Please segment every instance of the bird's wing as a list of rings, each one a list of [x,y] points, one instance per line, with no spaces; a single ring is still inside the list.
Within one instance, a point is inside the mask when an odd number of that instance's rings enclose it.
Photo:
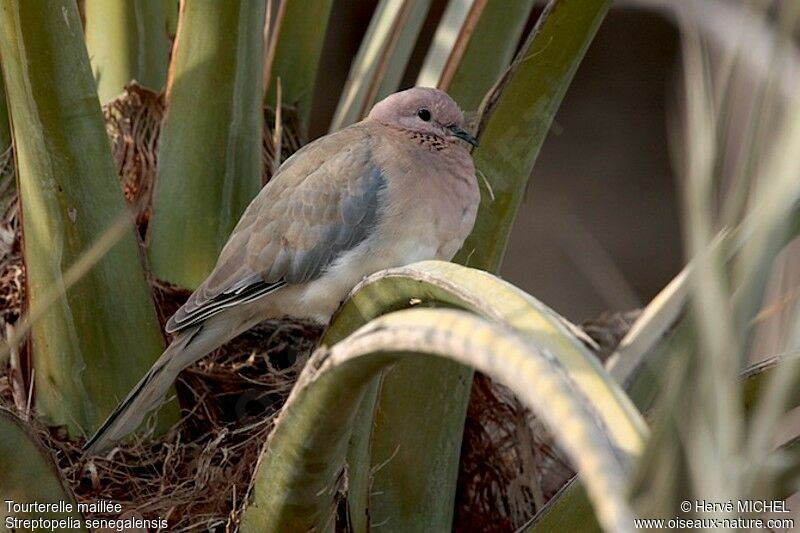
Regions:
[[[257,299],[286,285],[303,283],[319,277],[338,256],[362,242],[379,218],[379,195],[385,187],[384,176],[372,158],[373,136],[369,128],[353,126],[309,144],[285,162],[279,171],[249,205],[221,253],[214,271],[167,323],[167,331],[178,331],[196,324],[228,308]]]

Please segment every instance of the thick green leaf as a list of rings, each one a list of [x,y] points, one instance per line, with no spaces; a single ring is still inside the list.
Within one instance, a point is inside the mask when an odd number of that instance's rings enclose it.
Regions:
[[[7,521],[10,516],[20,520],[38,520],[63,521],[57,529],[66,529],[74,531],[87,531],[80,514],[77,510],[76,501],[64,482],[50,452],[41,445],[36,437],[17,416],[0,406],[0,499],[3,503],[0,517],[3,531],[9,525]],[[41,512],[21,513],[8,512],[8,500],[18,504],[41,503],[57,504],[61,502],[72,507],[70,512]],[[29,530],[20,524],[15,527],[17,531]],[[36,529],[49,529],[44,526]]]
[[[553,118],[579,65],[610,5],[610,0],[551,0],[528,41],[519,53],[506,77],[484,112],[480,134],[481,146],[473,153],[481,187],[481,204],[474,230],[455,259],[459,263],[495,272],[499,267],[517,210],[521,202],[535,161],[548,132]]]
[[[477,18],[485,4],[487,0],[451,0],[446,7],[429,47],[416,81],[416,86],[443,88],[441,82],[443,73],[451,59],[455,62],[461,46],[467,42],[471,36]]]
[[[365,117],[374,103],[397,90],[430,6],[431,0],[381,0],[374,13],[356,56],[350,68],[349,74],[330,127],[330,131],[336,131]]]
[[[189,288],[198,286],[213,269],[220,251],[245,208],[261,188],[263,24],[265,13],[265,0],[241,2],[220,2],[213,0],[195,0],[184,3],[167,95],[169,110],[162,128],[152,221],[150,225],[150,258],[155,277]]]
[[[392,514],[390,521],[406,529],[437,520],[441,527],[449,528],[450,508],[442,503],[452,496],[455,485],[460,447],[445,438],[463,427],[463,417],[458,419],[459,427],[447,427],[442,403],[452,402],[453,388],[443,385],[453,376],[429,371],[444,367],[441,361],[404,361],[397,364],[382,380],[378,408],[367,398],[358,417],[349,463],[348,504],[355,531],[368,507],[371,519],[379,524],[386,515]],[[408,307],[411,301],[420,306],[456,307],[507,323],[518,332],[559,357],[582,392],[593,399],[602,418],[619,442],[625,442],[629,453],[637,454],[646,430],[635,409],[613,381],[596,379],[603,371],[596,359],[576,335],[577,330],[554,312],[525,293],[487,273],[449,263],[430,261],[381,272],[369,277],[357,287],[332,321],[323,339],[324,344],[332,345],[383,313]],[[417,448],[429,446],[437,438],[452,445],[429,455],[416,453]],[[425,364],[428,371],[396,379],[397,373]],[[364,468],[361,450],[371,449],[370,468]],[[413,513],[397,516],[396,509],[413,509]],[[469,392],[463,381],[458,383],[457,392]],[[368,492],[380,494],[369,501]],[[383,465],[390,455],[396,459]],[[363,443],[363,438],[370,438],[369,446]]]
[[[11,131],[4,82],[0,76],[0,155],[4,154],[11,147],[12,141]]]
[[[265,71],[268,89],[265,103],[270,106],[274,106],[277,100],[277,83],[280,78],[282,103],[297,106],[301,126],[304,134],[308,126],[311,107],[327,25],[333,0],[281,0],[275,22],[270,30],[270,43]]]
[[[163,0],[164,4],[165,20],[165,24],[168,37],[173,38],[177,34],[177,30],[179,19],[179,8],[180,0]]]
[[[662,387],[668,361],[673,354],[695,341],[692,325],[685,312],[689,292],[688,279],[691,269],[689,264],[647,306],[615,351],[609,358],[606,364],[615,380],[620,383],[638,409],[644,413],[649,411]],[[537,516],[530,530],[546,532],[566,520],[585,524],[588,532],[596,530],[596,521],[584,489],[580,483],[572,482],[562,489]],[[740,241],[734,232],[722,232],[718,238],[716,246],[731,253],[739,247]]]
[[[452,525],[461,446],[473,372],[472,368],[448,360],[430,359],[400,361],[385,372],[378,385],[376,402],[364,406],[375,414],[358,423],[371,424],[369,456],[354,460],[371,462],[368,509],[371,524],[392,523],[401,531],[450,530]]]
[[[508,67],[518,44],[534,0],[520,0],[512,2],[490,2],[486,0],[452,0],[445,11],[418,76],[417,86],[435,86],[446,91],[467,111],[477,110],[483,98]]]
[[[530,523],[523,529],[529,533],[545,533],[563,531],[568,531],[572,533],[593,533],[602,531],[593,511],[585,489],[576,476],[566,484],[558,493],[553,496]]]
[[[350,427],[364,393],[382,369],[400,359],[434,355],[477,368],[507,386],[546,422],[582,473],[601,522],[611,531],[633,531],[633,521],[625,499],[626,476],[636,456],[619,452],[628,446],[614,437],[588,398],[576,387],[558,354],[514,332],[508,325],[479,318],[463,311],[416,309],[393,313],[374,320],[331,348],[319,350],[306,367],[284,408],[260,460],[253,491],[242,525],[243,531],[269,531],[323,529],[332,522],[343,468]],[[437,522],[392,522],[392,527],[402,531],[442,530]],[[436,450],[422,443],[416,454],[436,454]],[[601,372],[597,376],[609,383],[611,378]],[[403,459],[392,457],[383,466]],[[411,515],[415,509],[404,509]]]
[[[408,266],[384,270],[368,277],[355,288],[331,321],[322,341],[326,345],[334,345],[368,322],[388,312],[415,306],[451,307],[466,310],[507,324],[520,334],[564,358],[563,363],[573,373],[576,384],[595,404],[618,441],[628,443],[633,454],[639,453],[636,448],[647,431],[645,424],[636,422],[639,418],[638,411],[614,380],[600,380],[597,376],[605,373],[601,364],[586,345],[593,342],[576,327],[542,303],[523,291],[489,273],[442,261],[423,261]]]
[[[463,109],[470,111],[477,110],[486,94],[508,66],[519,43],[520,38],[533,4],[533,0],[516,0],[512,2],[481,1],[476,0],[473,6],[483,3],[477,24],[460,57],[450,57],[456,63],[445,66],[439,86],[446,90]]]
[[[0,210],[4,210],[13,203],[16,203],[16,182],[14,172],[14,167],[12,137],[4,84],[0,75]]]
[[[122,233],[118,243],[67,291],[63,272],[83,258],[83,254],[118,221],[130,217],[118,183],[85,46],[75,1],[3,0],[1,16],[0,49],[13,127],[23,219],[24,258],[26,263],[29,310],[42,315],[32,328],[31,336],[37,409],[50,424],[67,425],[72,434],[94,431],[164,349],[154,308],[140,260],[139,250],[132,224]],[[60,297],[43,311],[42,299],[55,291]]]
[[[103,104],[121,94],[125,85],[135,80],[141,85],[157,92],[164,88],[167,75],[169,50],[164,0],[84,0],[85,18],[85,38],[100,100]]]

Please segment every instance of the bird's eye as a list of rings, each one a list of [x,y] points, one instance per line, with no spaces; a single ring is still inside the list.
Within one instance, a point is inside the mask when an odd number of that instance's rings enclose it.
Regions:
[[[428,109],[424,108],[422,108],[418,110],[417,114],[420,119],[428,123],[431,119],[431,113]]]

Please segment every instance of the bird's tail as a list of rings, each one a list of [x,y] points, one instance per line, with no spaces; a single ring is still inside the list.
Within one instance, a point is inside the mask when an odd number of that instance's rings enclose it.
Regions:
[[[181,371],[220,345],[227,339],[220,339],[213,336],[203,335],[203,323],[179,333],[151,368],[83,447],[84,453],[92,454],[97,453],[136,430],[149,412],[160,404]]]

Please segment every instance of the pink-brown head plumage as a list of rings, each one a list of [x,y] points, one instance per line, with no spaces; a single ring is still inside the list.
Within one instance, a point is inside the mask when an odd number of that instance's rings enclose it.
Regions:
[[[439,137],[451,142],[460,139],[477,146],[477,141],[464,130],[464,115],[452,98],[443,91],[434,88],[424,87],[416,87],[392,94],[376,104],[366,119],[378,122],[386,126],[414,133]]]

